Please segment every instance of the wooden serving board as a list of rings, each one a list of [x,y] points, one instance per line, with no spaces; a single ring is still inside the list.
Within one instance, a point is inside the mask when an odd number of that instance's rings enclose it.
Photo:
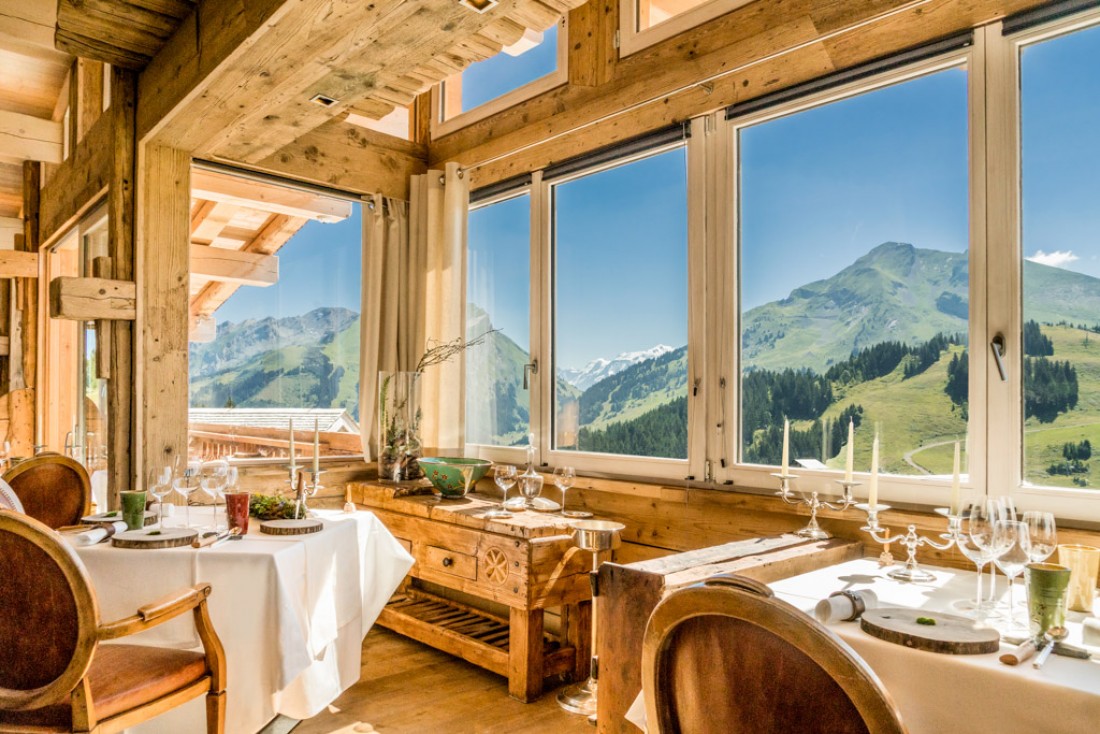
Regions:
[[[198,534],[197,530],[185,528],[165,528],[159,531],[152,531],[144,529],[124,531],[113,536],[111,540],[114,547],[136,549],[158,549],[188,546]]]
[[[117,511],[85,516],[81,518],[81,522],[89,524],[100,524],[118,522],[123,521],[123,516],[121,511]],[[147,510],[144,514],[144,526],[156,524],[157,520],[157,516],[155,512]]]
[[[974,621],[958,615],[905,608],[887,608],[868,609],[861,617],[861,630],[883,640],[915,649],[939,653],[960,655],[993,653],[999,650],[1000,635],[996,630],[976,627]],[[934,625],[917,623],[918,617],[936,620]]]
[[[265,534],[276,535],[303,535],[318,532],[323,529],[323,524],[319,520],[307,518],[299,519],[283,519],[264,521],[260,522],[260,531]]]

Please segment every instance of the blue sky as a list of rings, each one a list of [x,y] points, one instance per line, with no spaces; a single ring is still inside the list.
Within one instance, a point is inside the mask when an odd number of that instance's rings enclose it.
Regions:
[[[354,204],[352,215],[341,222],[328,224],[310,220],[278,253],[280,273],[278,284],[266,287],[241,287],[216,311],[215,320],[239,322],[248,318],[283,317],[300,315],[322,306],[341,306],[357,312],[361,310],[360,293],[362,224],[360,204]]]
[[[544,32],[543,39],[540,44],[515,57],[503,53],[469,66],[463,73],[462,96],[462,110],[467,111],[512,90],[552,73],[557,67],[557,25]]]
[[[481,306],[490,314],[493,324],[524,349],[529,347],[530,283],[525,275],[530,271],[530,198],[527,194],[471,211],[468,226],[468,285],[467,300]]]

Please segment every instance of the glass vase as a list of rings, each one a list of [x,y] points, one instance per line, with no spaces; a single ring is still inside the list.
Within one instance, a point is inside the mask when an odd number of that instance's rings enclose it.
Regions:
[[[418,461],[422,454],[420,434],[421,410],[420,406],[421,372],[379,371],[378,394],[379,479],[395,481],[408,481],[424,477]]]

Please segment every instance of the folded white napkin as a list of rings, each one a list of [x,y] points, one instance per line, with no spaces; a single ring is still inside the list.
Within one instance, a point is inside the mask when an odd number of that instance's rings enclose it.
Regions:
[[[96,544],[110,536],[125,531],[127,527],[126,523],[120,521],[77,533],[71,533],[63,534],[63,538],[72,545],[76,547],[82,547]]]
[[[856,619],[864,610],[876,608],[878,600],[874,592],[869,590],[835,592],[825,599],[820,601],[815,608],[815,618],[822,623],[829,623],[839,621],[850,621]],[[857,609],[858,602],[851,597],[855,596],[862,604],[862,609]]]

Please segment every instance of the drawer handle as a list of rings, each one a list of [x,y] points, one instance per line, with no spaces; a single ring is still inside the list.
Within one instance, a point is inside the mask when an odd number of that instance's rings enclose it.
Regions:
[[[445,567],[449,567],[453,566],[454,562],[451,557],[445,557],[442,561],[442,565]]]

